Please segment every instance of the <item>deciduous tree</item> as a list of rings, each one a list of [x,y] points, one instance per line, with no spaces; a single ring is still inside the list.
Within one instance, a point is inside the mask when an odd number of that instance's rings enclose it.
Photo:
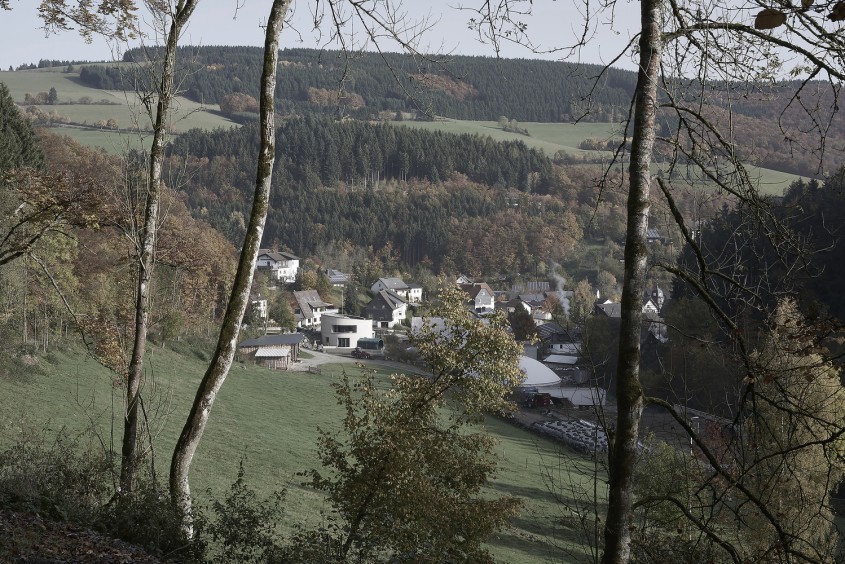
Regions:
[[[518,512],[520,504],[514,497],[489,498],[480,491],[495,471],[494,439],[471,424],[480,422],[485,413],[501,413],[513,409],[507,400],[512,386],[523,379],[518,364],[522,348],[510,335],[502,313],[481,321],[464,307],[461,292],[450,288],[440,295],[441,304],[412,341],[433,372],[429,376],[394,375],[387,390],[369,373],[356,378],[347,374],[337,387],[339,403],[346,409],[342,434],[321,431],[320,448],[324,470],[311,472],[313,486],[326,492],[342,520],[341,534],[335,541],[340,558],[491,562],[491,555],[481,544]]]

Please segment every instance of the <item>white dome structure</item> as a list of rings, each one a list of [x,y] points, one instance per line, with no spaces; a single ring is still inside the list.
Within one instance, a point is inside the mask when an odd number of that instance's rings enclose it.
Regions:
[[[559,386],[561,381],[559,377],[549,368],[539,361],[526,356],[521,356],[519,366],[526,376],[524,381],[520,387],[525,388],[532,388],[552,386]]]

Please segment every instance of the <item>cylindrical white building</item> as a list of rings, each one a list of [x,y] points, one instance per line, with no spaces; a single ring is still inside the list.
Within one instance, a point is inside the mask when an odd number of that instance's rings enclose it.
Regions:
[[[331,347],[352,349],[356,347],[358,339],[363,338],[374,338],[374,333],[371,320],[358,317],[353,317],[340,314],[334,314],[323,313],[321,320],[321,334],[324,347]]]

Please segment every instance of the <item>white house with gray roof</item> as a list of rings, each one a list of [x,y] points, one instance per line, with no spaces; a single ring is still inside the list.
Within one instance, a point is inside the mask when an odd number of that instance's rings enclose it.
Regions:
[[[387,277],[385,278],[379,278],[370,288],[371,293],[375,295],[384,290],[390,290],[396,294],[407,303],[412,304],[417,304],[422,302],[422,286],[416,285],[407,285],[401,278],[395,277]]]
[[[292,306],[297,323],[297,327],[302,328],[319,327],[321,323],[321,317],[326,313],[337,313],[338,309],[331,303],[325,302],[316,290],[293,291],[293,302]]]
[[[258,254],[256,266],[257,270],[269,272],[271,280],[287,283],[291,283],[295,281],[299,266],[300,258],[290,253],[273,251],[266,249],[260,249]]]

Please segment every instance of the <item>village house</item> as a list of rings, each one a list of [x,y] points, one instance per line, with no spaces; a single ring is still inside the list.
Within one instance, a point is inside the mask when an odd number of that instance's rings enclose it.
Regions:
[[[422,286],[413,284],[411,285],[406,284],[401,278],[395,277],[387,277],[385,278],[379,278],[370,288],[371,293],[374,295],[383,290],[388,290],[392,291],[408,304],[418,304],[422,302]]]
[[[327,313],[322,316],[321,335],[323,347],[332,347],[344,349],[350,349],[358,346],[358,339],[374,339],[374,334],[372,320],[363,318],[350,316],[337,313]]]
[[[461,284],[460,288],[469,295],[469,302],[471,306],[476,313],[490,313],[494,311],[495,307],[495,295],[493,290],[487,283],[481,282],[482,283]]]
[[[473,309],[477,313],[490,313],[495,309],[496,301],[496,297],[493,289],[484,282],[474,282],[471,284],[461,284],[460,288],[469,295],[469,302]]]
[[[532,317],[536,325],[541,325],[552,320],[552,315],[556,306],[559,305],[564,311],[568,311],[569,305],[569,300],[574,293],[571,291],[553,291],[547,290],[541,292],[526,294],[519,294],[518,299],[526,310]]]
[[[302,328],[316,328],[320,326],[322,315],[326,313],[335,313],[339,310],[332,304],[324,301],[316,290],[293,291],[293,301],[292,305],[297,323],[297,327]]]
[[[299,267],[300,259],[294,255],[286,252],[278,252],[267,249],[260,249],[257,259],[256,267],[258,271],[264,271],[270,273],[270,280],[286,283],[294,283]]]
[[[380,290],[365,308],[365,316],[373,320],[373,327],[378,328],[392,328],[401,323],[406,317],[408,304],[398,295],[394,292],[390,290]]]

